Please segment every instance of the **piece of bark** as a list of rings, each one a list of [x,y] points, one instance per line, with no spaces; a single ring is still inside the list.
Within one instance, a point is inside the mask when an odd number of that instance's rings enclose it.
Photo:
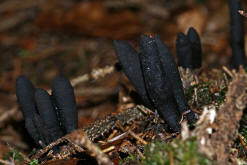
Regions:
[[[211,159],[217,161],[217,164],[229,164],[229,159],[231,152],[231,146],[233,145],[234,141],[237,137],[239,125],[239,121],[240,121],[243,114],[243,111],[247,103],[246,85],[247,81],[247,76],[243,68],[241,66],[237,74],[234,70],[233,75],[233,79],[228,88],[228,91],[226,95],[226,101],[220,107],[218,111],[216,116],[209,115],[208,119],[204,120],[199,120],[196,128],[193,132],[197,138],[199,142],[199,148],[201,152]]]

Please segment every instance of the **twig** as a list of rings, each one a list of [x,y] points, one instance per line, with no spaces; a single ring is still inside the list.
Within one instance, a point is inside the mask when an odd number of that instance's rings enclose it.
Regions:
[[[111,146],[107,148],[102,151],[102,152],[106,153],[111,151],[115,149],[115,146]]]
[[[107,141],[107,143],[113,143],[113,142],[124,138],[128,136],[129,135],[128,132],[125,132]]]
[[[45,148],[40,150],[35,154],[33,158],[36,159],[40,158],[40,157],[50,150],[55,146],[63,142],[66,142],[67,140],[67,139],[63,137],[59,139],[54,142],[51,143],[45,147]]]
[[[238,134],[238,135],[240,142],[242,145],[245,151],[247,151],[247,147],[245,142],[244,139],[241,134]]]
[[[107,155],[105,155],[103,151],[97,146],[93,143],[92,142],[86,135],[81,132],[78,132],[77,130],[67,136],[68,139],[77,145],[84,147],[90,152],[94,154],[97,160],[98,164],[102,164],[107,165],[113,164],[110,159],[109,159]]]
[[[116,121],[116,123],[122,132],[125,132],[125,130],[121,124],[120,125],[119,121]]]
[[[62,143],[66,145],[65,148],[67,148],[72,145],[72,149],[65,150],[70,154],[64,155],[60,152],[62,155],[62,159],[69,158],[67,157],[73,155],[72,151],[75,151],[79,153],[85,152],[89,152],[88,151],[92,154],[96,155],[96,159],[100,162],[108,161],[109,159],[98,147],[93,144],[93,142],[100,142],[95,140],[97,139],[97,138],[103,135],[107,132],[111,132],[109,130],[120,129],[121,124],[122,125],[128,124],[129,125],[133,123],[133,121],[141,121],[145,120],[145,115],[141,110],[136,107],[129,109],[119,113],[115,115],[110,115],[105,118],[101,120],[99,120],[85,128],[77,130],[65,136],[50,144],[36,153],[32,158],[39,159],[42,157],[46,157],[47,159],[47,153],[55,147]],[[123,134],[112,139],[104,143],[100,144],[104,146],[109,145],[113,142],[115,143],[116,141],[126,137],[131,133],[128,130],[127,132],[123,130],[124,134]],[[138,140],[145,144],[145,141],[140,138],[137,137]],[[78,146],[82,149],[77,149],[73,146]],[[132,132],[132,136],[138,136],[133,133]],[[102,127],[106,128],[107,129],[102,129]]]
[[[73,87],[74,87],[81,83],[86,82],[92,80],[90,81],[96,80],[100,78],[102,78],[109,74],[113,73],[115,70],[115,69],[114,65],[109,65],[111,66],[106,66],[103,68],[95,69],[91,71],[91,72],[78,77],[74,78],[70,81],[72,86]],[[47,91],[50,95],[51,93],[51,89],[48,89]]]
[[[197,94],[198,88],[195,88],[194,91],[194,97],[195,95],[194,100],[195,102],[198,106],[198,95]]]
[[[146,107],[142,105],[137,105],[137,108],[140,110],[145,114],[150,114],[155,115],[155,113]]]
[[[108,141],[114,137],[117,133],[119,131],[115,130],[114,130],[112,134],[108,137],[107,141]]]
[[[143,139],[141,138],[132,131],[130,130],[128,130],[129,134],[137,140],[146,145],[148,143]]]
[[[13,108],[7,111],[2,114],[1,113],[0,120],[0,128],[2,124],[6,121],[13,117],[14,114],[15,116],[18,110],[18,108],[19,107],[15,106]]]
[[[71,83],[73,87],[74,87],[80,83],[85,82],[91,80],[96,80],[100,78],[104,77],[109,74],[113,73],[115,69],[114,65],[109,65],[111,66],[106,66],[103,68],[95,69],[90,72],[92,73],[85,74],[81,76],[75,78],[71,80]]]
[[[223,66],[222,66],[223,71],[225,71],[232,79],[233,75],[232,73],[227,67]]]
[[[136,149],[136,150],[141,158],[143,159],[147,159],[146,158],[141,151],[137,148]]]

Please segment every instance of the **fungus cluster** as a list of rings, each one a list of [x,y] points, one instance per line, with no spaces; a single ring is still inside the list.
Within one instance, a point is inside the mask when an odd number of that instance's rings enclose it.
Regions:
[[[196,121],[197,117],[189,108],[186,101],[178,69],[176,64],[168,48],[156,34],[153,38],[143,35],[141,37],[140,47],[141,51],[139,53],[126,42],[124,41],[114,41],[115,50],[124,72],[133,84],[143,103],[146,106],[153,110],[157,110],[160,115],[168,124],[173,131],[180,131],[180,126],[179,122],[183,116],[190,122]],[[16,82],[17,95],[18,101],[24,117],[26,129],[33,139],[39,146],[43,147],[68,133],[71,133],[73,130],[78,128],[78,117],[73,89],[69,81],[64,78],[57,78],[52,85],[52,95],[49,95],[44,89],[35,88],[31,82],[24,76],[20,76]],[[177,48],[179,64],[186,68],[199,68],[201,65],[201,48],[199,36],[193,28],[190,28],[187,36],[180,32],[177,39]]]
[[[178,66],[180,66],[184,68],[197,69],[201,67],[202,59],[202,52],[200,38],[198,34],[195,29],[191,27],[192,28],[189,28],[187,35],[181,32],[178,33],[176,43],[176,47],[178,62]]]
[[[73,89],[70,83],[67,79],[63,78],[59,78],[55,79],[52,85],[52,95],[50,95],[44,90],[39,88],[35,88],[31,82],[24,76],[19,76],[16,82],[17,98],[25,120],[25,126],[28,132],[38,146],[44,147],[59,138],[68,133],[71,133],[73,130],[78,128],[78,116],[76,107],[76,103]]]
[[[139,53],[126,42],[124,41],[114,41],[114,45],[116,53],[121,65],[124,72],[129,79],[132,83],[140,97],[143,102],[143,104],[153,110],[157,110],[159,114],[168,124],[173,131],[180,131],[180,126],[179,122],[183,115],[190,123],[195,121],[197,119],[197,115],[189,109],[184,93],[182,84],[177,65],[176,64],[171,53],[166,45],[165,45],[157,34],[152,38],[142,34],[140,44],[140,51]],[[196,66],[196,67],[201,65],[200,59],[198,65],[198,59],[202,58],[200,57],[194,60],[192,54],[182,56],[182,53],[187,53],[187,51],[183,50],[180,43],[178,43],[179,51],[181,56],[179,56],[180,60],[185,59],[189,62],[182,66],[186,66],[184,67]],[[192,49],[193,53],[201,52],[197,49]],[[190,47],[194,47],[193,41],[195,40],[191,40]],[[199,42],[196,34],[196,44]],[[192,39],[194,39],[194,33],[194,29],[193,32]],[[198,49],[198,45],[194,46]],[[201,54],[197,55],[201,57]],[[179,42],[181,42],[180,37]]]
[[[179,73],[178,65],[185,69],[190,69],[194,70],[201,68],[202,64],[202,51],[200,37],[194,28],[189,28],[187,35],[181,32],[177,34],[176,47],[178,66],[168,48],[157,34],[152,37],[145,35],[141,35],[140,44],[140,51],[138,52],[126,41],[115,40],[113,43],[118,58],[123,71],[135,88],[144,105],[154,111],[157,111],[162,119],[168,124],[172,131],[177,132],[181,130],[180,121],[185,118],[189,123],[195,122],[198,118],[197,114],[191,111],[186,100],[182,83]],[[78,116],[73,88],[68,80],[64,78],[59,78],[55,79],[52,85],[52,92],[51,96],[47,91],[39,88],[35,88],[31,82],[24,76],[20,76],[16,81],[17,98],[24,117],[26,129],[34,141],[38,146],[43,148],[52,142],[78,128]],[[245,68],[247,65],[245,58],[244,43],[244,34],[243,19],[237,12],[241,7],[240,0],[229,0],[230,13],[231,19],[231,35],[232,57],[232,65],[237,70],[241,64]],[[83,131],[82,135],[89,134],[89,139],[93,141],[107,132],[108,134],[108,127],[114,128],[114,123],[122,119],[129,121],[136,120],[124,115],[117,118],[114,116],[113,122],[110,117],[100,123],[96,124],[96,129],[89,127]],[[139,115],[129,111],[130,116],[137,116]],[[215,142],[223,143],[218,138]],[[230,130],[232,133],[237,127]],[[150,156],[145,160],[149,161]],[[151,154],[154,156],[152,148]],[[206,97],[205,92],[202,96]],[[57,146],[53,147],[56,151]],[[223,128],[221,132],[225,131]]]

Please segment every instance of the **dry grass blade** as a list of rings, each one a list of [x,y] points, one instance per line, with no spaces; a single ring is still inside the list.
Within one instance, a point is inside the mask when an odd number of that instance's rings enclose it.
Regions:
[[[232,72],[226,67],[224,66],[222,67],[223,71],[224,71],[231,77],[233,77]]]

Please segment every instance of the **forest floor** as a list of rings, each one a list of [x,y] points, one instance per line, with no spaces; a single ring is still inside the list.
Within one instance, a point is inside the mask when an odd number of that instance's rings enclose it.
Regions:
[[[230,28],[228,1],[220,0],[167,0],[163,1],[157,0],[126,0],[122,1],[108,0],[103,1],[55,0],[21,0],[1,0],[0,5],[0,105],[0,163],[19,164],[26,162],[35,164],[36,159],[32,159],[29,155],[34,155],[34,144],[25,129],[23,118],[16,99],[15,82],[17,77],[22,74],[26,75],[35,85],[44,89],[49,89],[52,82],[56,76],[65,76],[73,82],[78,78],[95,70],[109,66],[114,66],[117,62],[112,42],[115,39],[127,40],[134,46],[138,48],[139,44],[140,34],[158,34],[168,46],[172,53],[176,54],[175,42],[178,32],[186,32],[189,27],[194,27],[200,34],[203,51],[203,59],[201,73],[198,77],[199,81],[185,89],[187,98],[192,109],[200,115],[204,114],[204,118],[188,130],[184,122],[181,134],[173,134],[165,131],[165,123],[149,110],[145,111],[145,120],[138,120],[131,124],[121,125],[115,131],[114,129],[98,144],[107,157],[116,164],[149,164],[155,161],[159,164],[183,164],[210,164],[224,160],[233,164],[243,164],[247,162],[247,117],[243,112],[244,107],[242,104],[246,105],[246,96],[244,83],[247,83],[247,76],[243,70],[238,74],[230,70],[231,56],[231,48],[229,40]],[[129,95],[133,87],[121,71],[115,70],[95,80],[81,81],[74,86],[79,117],[79,128],[83,128],[96,121],[102,119],[109,114],[117,114],[125,109],[137,107]],[[79,158],[62,161],[53,161],[41,158],[43,163],[62,164],[77,164]],[[95,154],[86,152],[81,161],[89,161],[96,163]],[[210,136],[206,133],[209,128],[215,133]],[[181,73],[183,78],[186,79],[186,73]],[[246,1],[242,8],[247,9]],[[211,121],[212,114],[214,121],[213,125]],[[238,109],[232,113],[233,108]],[[114,137],[120,138],[113,141]],[[247,51],[247,41],[245,45]],[[98,162],[102,161],[97,158]],[[143,107],[139,108],[143,111]]]

